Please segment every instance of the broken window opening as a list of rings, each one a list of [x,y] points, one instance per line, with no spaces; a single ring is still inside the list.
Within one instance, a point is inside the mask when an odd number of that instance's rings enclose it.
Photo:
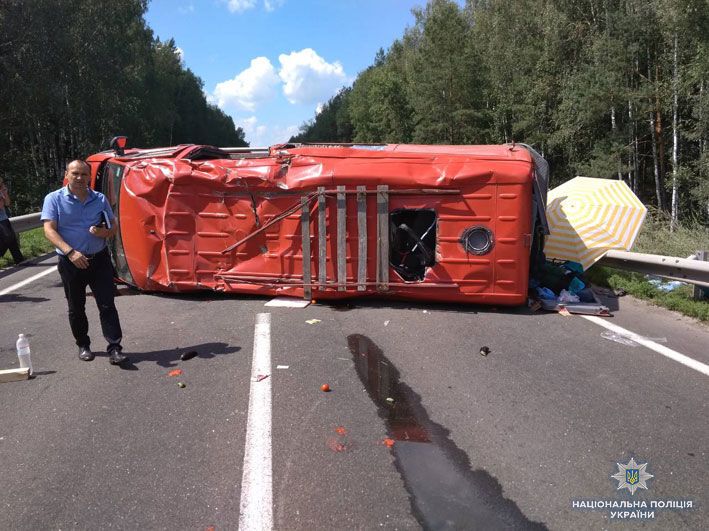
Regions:
[[[437,231],[437,217],[434,209],[401,209],[390,212],[390,265],[404,281],[423,281],[428,267],[435,265],[435,251]]]

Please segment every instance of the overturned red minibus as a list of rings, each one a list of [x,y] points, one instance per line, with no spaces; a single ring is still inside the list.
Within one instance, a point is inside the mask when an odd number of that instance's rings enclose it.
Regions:
[[[531,260],[538,260],[546,231],[545,205],[548,175],[546,161],[528,146],[517,144],[474,146],[319,144],[284,144],[265,149],[184,145],[155,149],[121,149],[121,136],[112,150],[89,156],[93,187],[107,196],[119,220],[119,231],[110,245],[118,279],[142,290],[176,292],[207,289],[226,292],[336,299],[372,295],[403,299],[517,305],[526,301]]]

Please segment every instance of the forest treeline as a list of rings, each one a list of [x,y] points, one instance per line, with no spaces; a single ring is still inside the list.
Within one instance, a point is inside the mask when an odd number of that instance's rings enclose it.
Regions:
[[[533,145],[550,161],[553,185],[577,175],[622,179],[647,203],[667,212],[674,219],[709,220],[709,0],[466,0],[464,7],[450,0],[432,0],[415,12],[415,21],[389,49],[379,51],[371,67],[360,73],[352,85],[337,93],[291,142],[402,142],[452,144],[520,142]]]
[[[46,192],[59,186],[67,162],[107,148],[112,135],[128,135],[130,145],[145,147],[193,143],[238,146],[247,146],[243,129],[235,127],[232,119],[206,100],[201,79],[183,65],[174,41],[160,42],[145,23],[146,0],[1,0],[0,8],[0,171],[9,185],[14,199],[13,215],[37,210]]]

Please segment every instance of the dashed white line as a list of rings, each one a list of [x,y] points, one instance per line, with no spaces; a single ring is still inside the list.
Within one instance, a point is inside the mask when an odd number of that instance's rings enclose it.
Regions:
[[[53,266],[20,282],[2,290],[0,290],[0,296],[10,293],[30,283],[51,273],[57,270],[57,266]]]
[[[694,359],[637,334],[596,316],[581,315],[586,319],[602,327],[627,337],[635,342],[664,356],[695,370],[705,375],[709,376],[709,366]]]
[[[239,527],[241,531],[269,530],[273,528],[272,477],[271,388],[272,377],[254,381],[258,375],[271,375],[270,313],[259,313],[256,317],[250,390],[244,460],[241,489]]]

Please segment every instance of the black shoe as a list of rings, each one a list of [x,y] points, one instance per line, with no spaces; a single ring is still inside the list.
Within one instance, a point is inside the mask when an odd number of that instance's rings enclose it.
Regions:
[[[79,352],[79,358],[84,361],[92,361],[95,357],[93,353],[89,347],[80,347]]]
[[[116,349],[111,351],[109,357],[109,363],[113,365],[117,365],[128,361],[128,357],[121,352],[121,351]]]

